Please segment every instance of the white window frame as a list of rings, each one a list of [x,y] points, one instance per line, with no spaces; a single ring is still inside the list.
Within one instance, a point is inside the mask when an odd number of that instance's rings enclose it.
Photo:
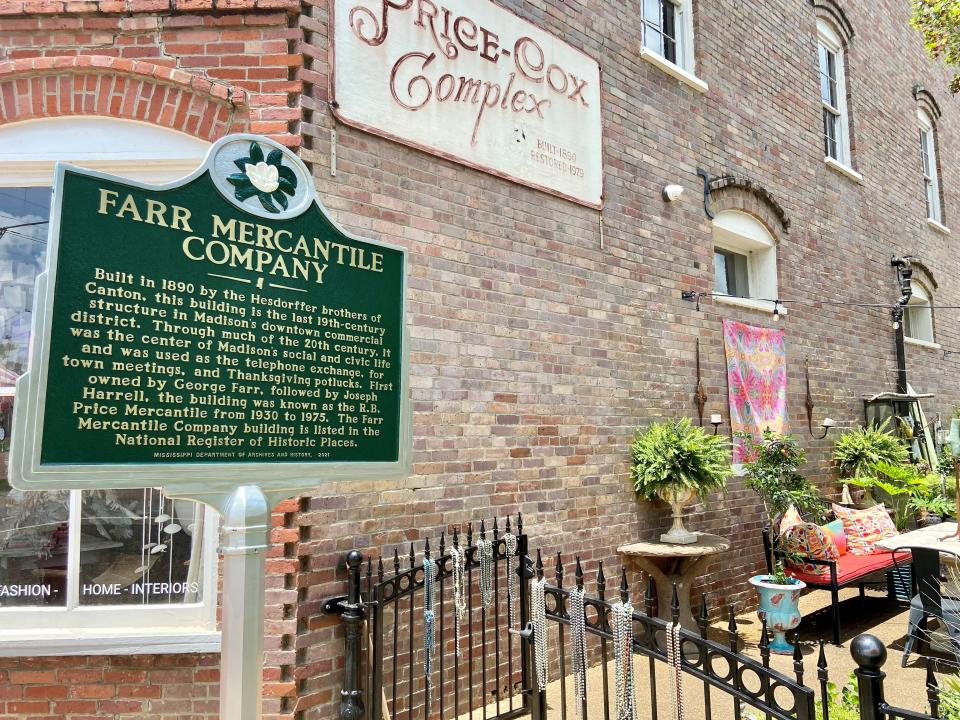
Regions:
[[[921,169],[924,181],[924,191],[927,219],[943,227],[942,216],[942,209],[937,162],[937,142],[935,126],[932,119],[924,109],[920,108],[918,112],[918,118],[921,148]],[[923,154],[926,154],[929,166],[929,174],[923,166]],[[928,194],[928,188],[932,195],[932,202]]]
[[[726,295],[716,295],[715,300],[721,303],[782,314],[788,313],[783,305],[774,302],[778,297],[777,258],[777,243],[766,227],[750,214],[734,210],[718,212],[712,223],[713,247],[742,254],[747,256],[749,298],[743,298]]]
[[[863,179],[852,167],[850,143],[849,118],[847,103],[847,90],[845,60],[845,49],[840,36],[830,24],[819,17],[817,21],[818,41],[817,74],[818,78],[818,92],[821,102],[821,109],[828,109],[838,114],[837,152],[838,158],[833,158],[824,152],[824,160],[827,165],[847,174],[853,173],[858,181]],[[819,53],[819,45],[834,55],[835,59],[837,94],[837,107],[831,106],[823,100],[819,80],[821,76]],[[821,130],[821,142],[823,142],[823,130]]]
[[[182,652],[218,652],[221,638],[216,628],[218,513],[205,505],[201,603],[141,605],[103,605],[81,606],[78,582],[69,583],[64,607],[0,607],[0,657],[31,655],[139,654]],[[0,126],[0,187],[51,187],[56,161],[60,160],[142,181],[156,183],[172,181],[193,171],[201,162],[209,144],[185,134],[141,122],[82,116],[27,121]],[[80,546],[81,490],[71,490],[67,562],[68,578],[80,574]]]
[[[931,294],[915,280],[912,284],[912,294],[905,310],[905,315],[910,312],[910,329],[916,334],[908,335],[906,321],[904,325],[904,339],[906,343],[936,349],[940,347],[936,342],[935,335],[935,329],[933,321],[933,306]],[[912,309],[926,308],[927,312],[918,318],[911,313]]]
[[[671,2],[675,8],[676,62],[671,61],[646,44],[647,25],[644,13],[644,0],[636,0],[640,5],[641,40],[640,47],[640,57],[698,92],[706,92],[709,88],[708,84],[696,76],[693,16],[692,0],[659,0],[663,2]]]

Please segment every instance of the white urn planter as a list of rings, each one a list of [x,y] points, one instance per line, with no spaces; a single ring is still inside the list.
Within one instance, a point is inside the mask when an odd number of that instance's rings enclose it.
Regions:
[[[673,519],[673,524],[670,530],[660,536],[661,542],[676,544],[694,544],[698,538],[697,534],[688,531],[683,524],[683,517],[686,507],[694,501],[697,495],[695,490],[687,488],[676,488],[658,490],[658,496],[664,501],[670,505]]]

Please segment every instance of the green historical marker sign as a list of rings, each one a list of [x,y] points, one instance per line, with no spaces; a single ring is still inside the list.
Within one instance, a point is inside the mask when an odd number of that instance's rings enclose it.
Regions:
[[[404,333],[405,250],[352,236],[335,224],[315,198],[311,176],[297,157],[266,138],[236,135],[214,144],[204,165],[192,175],[168,186],[149,186],[61,164],[57,169],[46,272],[38,279],[30,369],[18,382],[11,455],[11,484],[22,489],[165,486],[173,492],[221,492],[240,484],[256,484],[270,492],[315,487],[322,479],[383,477],[406,474],[410,443],[406,345]]]

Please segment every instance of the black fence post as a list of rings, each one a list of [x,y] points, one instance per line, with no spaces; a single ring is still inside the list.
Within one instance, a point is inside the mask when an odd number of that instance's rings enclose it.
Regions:
[[[857,666],[855,673],[858,683],[860,715],[861,720],[884,720],[886,714],[881,710],[884,704],[883,691],[883,681],[886,675],[881,669],[887,658],[887,652],[883,643],[875,636],[868,634],[861,634],[851,642],[851,654]]]
[[[363,692],[360,686],[362,663],[361,645],[363,637],[363,625],[365,618],[365,607],[361,600],[361,582],[363,555],[359,550],[351,550],[344,559],[349,573],[347,595],[329,598],[324,601],[322,608],[325,614],[338,614],[345,625],[345,650],[344,677],[338,716],[342,720],[363,720],[365,716]],[[379,688],[372,688],[375,693]]]
[[[360,686],[362,629],[365,613],[360,597],[361,579],[362,553],[356,550],[347,554],[346,563],[349,574],[347,604],[341,618],[345,624],[345,661],[344,684],[341,694],[341,700],[339,712],[341,720],[361,720],[364,716],[364,706]]]

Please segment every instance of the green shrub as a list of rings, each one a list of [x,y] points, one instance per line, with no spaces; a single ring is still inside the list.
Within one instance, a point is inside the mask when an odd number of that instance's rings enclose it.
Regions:
[[[857,720],[861,719],[859,704],[858,685],[854,674],[850,673],[847,683],[841,687],[832,682],[827,682],[827,691],[829,715],[830,720]],[[816,714],[817,720],[823,720],[824,716],[822,702],[818,701],[816,705]]]

